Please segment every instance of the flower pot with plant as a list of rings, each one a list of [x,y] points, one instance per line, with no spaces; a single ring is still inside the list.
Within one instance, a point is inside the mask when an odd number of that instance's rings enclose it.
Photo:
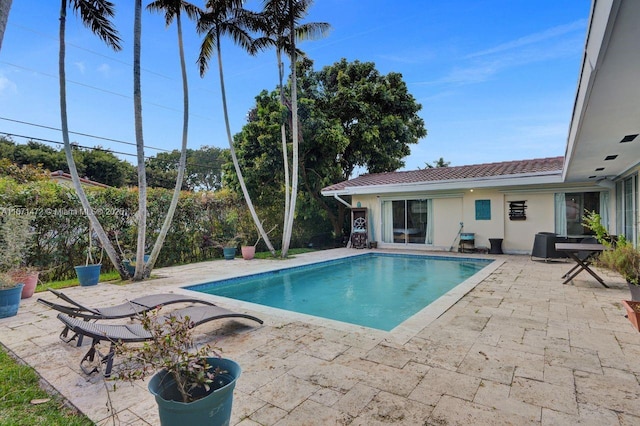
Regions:
[[[629,320],[638,331],[640,331],[640,301],[622,301],[623,305],[627,311],[627,317]]]
[[[157,403],[161,426],[196,424],[227,425],[230,420],[235,383],[241,372],[239,365],[231,360],[221,358],[217,349],[208,345],[197,348],[192,337],[193,326],[188,316],[182,318],[174,316],[160,317],[157,310],[141,315],[142,326],[151,333],[154,338],[142,346],[133,348],[119,345],[115,348],[118,353],[125,356],[123,361],[118,367],[114,379],[132,382],[153,375],[148,385],[149,390],[155,397]]]
[[[15,214],[11,214],[1,218],[0,237],[0,272],[7,273],[13,282],[24,284],[21,294],[21,298],[28,298],[32,296],[38,283],[38,270],[27,265],[27,260],[31,247],[31,237],[33,233],[30,224],[31,218],[29,215]]]
[[[24,287],[24,283],[18,283],[8,274],[0,273],[0,318],[5,318],[17,315],[21,299],[21,294]]]
[[[599,242],[607,247],[599,256],[595,262],[596,266],[608,269],[621,275],[626,281],[629,287],[633,301],[640,301],[640,250],[622,236],[618,236],[614,243],[602,224],[600,215],[594,212],[587,212],[583,225],[595,232],[596,237]]]
[[[101,265],[103,250],[100,248],[100,257],[97,263],[94,262],[92,251],[93,249],[93,236],[91,230],[91,226],[89,226],[88,237],[88,244],[86,260],[84,265],[75,266],[75,270],[79,281],[80,286],[84,287],[98,284],[100,277]]]
[[[247,240],[247,236],[243,238],[244,242],[241,246],[241,250],[242,256],[244,260],[250,260],[254,258],[256,250],[258,244],[263,237],[256,231],[257,235],[256,241],[253,245],[249,245],[249,243]],[[277,225],[269,230],[266,234],[269,235],[272,231],[276,229]]]

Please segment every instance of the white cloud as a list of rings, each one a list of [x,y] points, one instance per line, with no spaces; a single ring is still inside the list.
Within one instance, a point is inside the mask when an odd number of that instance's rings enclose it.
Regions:
[[[4,95],[10,93],[16,93],[17,91],[17,85],[6,77],[4,75],[0,74],[0,95]]]
[[[111,67],[107,64],[103,63],[98,67],[97,71],[107,78],[110,77],[111,71]]]
[[[539,43],[568,34],[576,32],[583,34],[586,24],[586,20],[579,20],[568,24],[561,25],[536,33],[531,34],[514,40],[503,43],[497,46],[467,55],[466,59],[483,56],[490,55],[519,48],[530,45]]]
[[[76,67],[80,72],[80,73],[84,74],[86,68],[84,63],[82,62],[75,62],[74,64]]]

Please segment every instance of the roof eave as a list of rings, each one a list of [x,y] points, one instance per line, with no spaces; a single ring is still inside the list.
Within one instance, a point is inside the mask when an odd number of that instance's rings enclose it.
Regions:
[[[358,195],[381,194],[454,190],[477,188],[493,188],[510,186],[533,185],[556,184],[562,182],[562,176],[561,171],[554,171],[541,173],[512,175],[497,177],[464,179],[395,184],[389,185],[347,186],[344,188],[335,190],[321,191],[321,194],[325,196],[342,195]]]

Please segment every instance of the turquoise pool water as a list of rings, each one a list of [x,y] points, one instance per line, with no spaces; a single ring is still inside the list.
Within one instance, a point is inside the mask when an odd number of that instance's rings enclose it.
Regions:
[[[489,264],[491,260],[466,259],[416,255],[376,254],[371,253],[342,259],[226,280],[212,282],[186,287],[188,289],[287,310],[389,331]]]

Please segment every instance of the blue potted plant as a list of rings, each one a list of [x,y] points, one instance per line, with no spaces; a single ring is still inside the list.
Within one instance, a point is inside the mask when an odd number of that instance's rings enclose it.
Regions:
[[[21,299],[21,295],[24,284],[18,283],[8,274],[0,274],[0,318],[5,318],[15,316],[18,311]]]
[[[153,339],[141,346],[133,347],[120,344],[116,346],[117,353],[124,356],[114,380],[136,381],[153,374],[147,388],[156,398],[161,426],[184,425],[228,425],[230,421],[235,384],[241,372],[240,366],[232,360],[221,358],[217,349],[208,345],[196,348],[192,334],[192,323],[189,317],[180,318],[170,315],[160,317],[157,310],[141,316],[142,326],[152,334]]]
[[[92,242],[93,238],[90,224],[89,227],[89,233],[87,253],[85,265],[74,266],[79,282],[80,286],[86,287],[87,286],[92,286],[98,284],[100,277],[101,265],[103,250],[100,250],[100,258],[98,263],[94,263],[92,252],[93,246]]]

